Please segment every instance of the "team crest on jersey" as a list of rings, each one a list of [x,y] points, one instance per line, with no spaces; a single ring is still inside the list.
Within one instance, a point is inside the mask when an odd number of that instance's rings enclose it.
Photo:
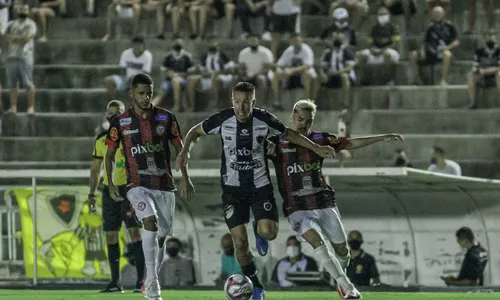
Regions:
[[[116,128],[114,127],[112,128],[111,129],[109,135],[110,135],[110,139],[115,142],[118,140],[118,132]]]
[[[57,217],[66,224],[69,225],[72,220],[73,219],[76,207],[76,195],[72,194],[61,194],[55,196],[51,198],[47,198],[53,211]]]
[[[249,133],[247,129],[242,129],[240,135],[243,136],[249,136]]]
[[[273,205],[268,201],[266,201],[263,205],[263,206],[266,211],[270,211],[273,207]]]
[[[146,207],[146,204],[144,202],[140,202],[139,204],[138,202],[137,208],[139,211],[143,211]]]
[[[171,127],[171,132],[173,136],[178,136],[179,134],[178,126],[176,121],[173,121]]]
[[[157,125],[155,129],[156,134],[160,136],[162,136],[165,132],[165,126],[162,124],[158,125]]]

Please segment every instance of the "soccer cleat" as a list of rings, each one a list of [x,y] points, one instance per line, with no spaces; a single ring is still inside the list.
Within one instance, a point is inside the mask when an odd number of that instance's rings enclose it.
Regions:
[[[106,288],[100,291],[100,293],[122,293],[124,292],[122,286],[118,283],[114,282],[110,282]]]
[[[133,293],[142,293],[144,289],[144,285],[142,281],[137,281],[136,284],[135,289],[134,287]]]
[[[351,284],[345,289],[343,289],[337,282],[337,291],[341,299],[362,299],[362,296],[358,290]]]
[[[265,298],[265,291],[263,289],[259,288],[254,288],[252,295],[252,296],[251,300],[264,300]]]
[[[144,296],[149,300],[162,300],[161,297],[161,293],[160,286],[158,280],[156,280],[148,282],[148,280],[146,280],[146,281],[141,289]]]
[[[256,247],[258,252],[260,256],[265,256],[267,253],[268,252],[269,244],[267,240],[258,235],[257,230],[257,222],[254,220],[252,223],[256,240]]]

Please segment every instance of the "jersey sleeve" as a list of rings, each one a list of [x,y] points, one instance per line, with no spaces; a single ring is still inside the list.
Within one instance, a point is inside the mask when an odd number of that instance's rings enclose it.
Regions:
[[[182,141],[182,136],[178,122],[174,114],[171,114],[170,119],[169,127],[167,131],[167,136],[170,141],[171,145],[177,145],[181,143]]]
[[[220,131],[220,127],[224,121],[224,119],[221,114],[221,112],[214,114],[206,119],[202,122],[202,129],[205,134],[210,134],[210,135],[219,133]]]
[[[464,259],[462,267],[462,271],[457,279],[462,280],[466,279],[469,280],[476,280],[480,278],[481,274],[481,263],[478,257],[475,255],[468,253],[467,253]]]
[[[284,133],[286,129],[286,127],[275,115],[268,111],[264,110],[262,111],[265,113],[263,113],[261,121],[265,122],[268,126],[280,132],[280,133]]]
[[[348,139],[344,137],[337,137],[336,135],[328,133],[324,133],[325,143],[325,145],[333,147],[337,153],[344,149],[346,149],[348,145]]]
[[[116,149],[118,148],[121,140],[121,135],[120,124],[119,122],[120,118],[119,117],[115,117],[110,123],[110,127],[108,133],[107,132],[106,144],[109,148]]]

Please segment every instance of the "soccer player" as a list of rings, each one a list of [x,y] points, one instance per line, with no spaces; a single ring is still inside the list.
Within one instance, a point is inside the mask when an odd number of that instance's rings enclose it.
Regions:
[[[120,144],[114,160],[114,182],[118,187],[120,194],[125,200],[121,202],[116,202],[111,198],[108,187],[108,178],[104,175],[104,187],[102,196],[103,229],[106,233],[108,253],[108,259],[111,271],[111,282],[100,292],[124,292],[119,279],[120,270],[119,258],[120,260],[119,231],[123,221],[127,228],[132,242],[127,246],[130,253],[134,255],[137,273],[137,281],[134,292],[141,292],[144,274],[144,257],[142,246],[140,228],[142,227],[140,223],[137,219],[130,203],[126,198],[125,189],[127,181],[125,169],[125,163],[123,155],[122,145]],[[88,197],[88,201],[91,212],[96,212],[96,202],[95,193],[99,180],[104,158],[107,150],[106,141],[106,130],[96,136],[94,148],[92,164],[90,174],[90,189]],[[106,118],[110,120],[119,115],[125,111],[125,106],[121,101],[113,100],[108,103],[106,111]],[[106,167],[104,172],[106,175]]]
[[[183,144],[179,126],[175,116],[169,111],[153,106],[151,102],[153,93],[153,80],[149,75],[140,73],[134,76],[131,82],[130,95],[132,99],[133,105],[130,109],[114,118],[111,122],[106,142],[108,146],[105,162],[111,197],[116,201],[123,200],[112,177],[111,169],[118,146],[122,143],[127,173],[127,196],[144,228],[142,244],[144,254],[147,273],[144,285],[144,295],[151,300],[161,300],[161,293],[158,278],[157,260],[159,245],[163,245],[166,235],[171,235],[175,208],[175,186],[170,166],[170,150],[168,141],[174,146],[177,154],[181,152]],[[194,189],[187,172],[187,167],[182,167],[181,196],[186,196],[188,201],[192,197]]]
[[[339,294],[343,299],[360,299],[361,295],[347,277],[344,270],[349,263],[349,251],[346,245],[346,236],[335,201],[335,191],[327,185],[322,174],[322,164],[324,158],[300,145],[284,140],[282,136],[275,135],[270,138],[275,147],[275,155],[270,157],[274,162],[280,193],[283,199],[283,211],[294,231],[312,246],[318,259],[336,281]],[[355,149],[364,147],[377,142],[397,140],[403,140],[402,136],[395,134],[387,134],[356,138],[339,138],[329,133],[311,130],[316,112],[316,105],[310,100],[300,100],[294,106],[291,117],[292,121],[292,128],[318,144],[333,147],[337,153],[343,149]],[[332,254],[328,249],[328,241],[336,252]]]
[[[251,208],[255,219],[253,226],[256,239],[256,244],[260,255],[267,255],[268,241],[276,238],[279,218],[273,193],[266,157],[266,140],[271,130],[279,131],[284,138],[314,152],[321,158],[333,154],[333,148],[316,144],[293,130],[286,127],[272,114],[266,110],[254,107],[256,101],[255,96],[255,86],[247,82],[240,82],[232,89],[232,101],[233,107],[225,109],[211,116],[191,129],[186,137],[184,146],[176,161],[176,167],[181,169],[186,167],[189,157],[190,147],[200,137],[207,134],[220,134],[223,147],[221,168],[222,200],[224,207],[225,221],[231,232],[234,243],[236,258],[242,269],[243,273],[251,279],[255,288],[251,299],[264,299],[265,295],[262,285],[257,277],[253,256],[249,249],[247,233],[245,224],[249,222],[249,209]]]

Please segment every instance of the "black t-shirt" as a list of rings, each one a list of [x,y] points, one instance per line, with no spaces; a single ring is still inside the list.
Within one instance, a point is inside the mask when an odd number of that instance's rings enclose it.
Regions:
[[[361,250],[361,254],[355,258],[352,259],[347,269],[347,275],[350,280],[354,285],[359,286],[369,286],[371,278],[377,278],[380,276],[376,265],[375,258],[371,255]]]
[[[180,73],[184,73],[188,71],[194,65],[192,57],[190,53],[183,50],[180,55],[176,55],[173,51],[167,54],[163,60],[162,67],[168,71],[171,71]]]
[[[321,68],[325,73],[331,70],[335,72],[339,72],[347,67],[347,63],[350,62],[354,63],[355,59],[355,54],[350,49],[346,48],[340,49],[339,51],[335,51],[331,48],[324,51],[322,55],[321,62]]]
[[[219,71],[225,70],[224,69],[225,65],[229,63],[231,61],[225,52],[221,51],[218,51],[214,53],[209,52],[205,53],[201,58],[201,67],[210,72]]]
[[[456,40],[458,36],[457,31],[454,25],[449,21],[444,21],[440,22],[432,22],[429,26],[426,31],[425,37],[426,49],[429,52],[435,53],[440,46],[445,46],[449,45]]]
[[[480,285],[482,286],[484,282],[484,272],[486,265],[488,261],[488,253],[479,243],[469,249],[466,254],[463,262],[461,268],[459,275],[457,279],[460,280],[466,279],[475,281],[478,280]]]
[[[330,26],[324,29],[319,37],[323,40],[328,38],[332,38],[335,33],[342,33],[344,37],[344,44],[349,45],[356,46],[356,33],[354,29],[351,25],[343,26],[345,27],[340,27],[336,24],[335,23]]]
[[[388,47],[395,42],[401,40],[398,26],[392,23],[388,23],[384,25],[378,23],[372,28],[370,36],[370,41],[374,47],[381,49]]]
[[[474,63],[474,67],[483,68],[499,67],[500,65],[500,48],[495,48],[491,49],[487,47],[484,47],[476,49],[475,54],[473,58]]]

